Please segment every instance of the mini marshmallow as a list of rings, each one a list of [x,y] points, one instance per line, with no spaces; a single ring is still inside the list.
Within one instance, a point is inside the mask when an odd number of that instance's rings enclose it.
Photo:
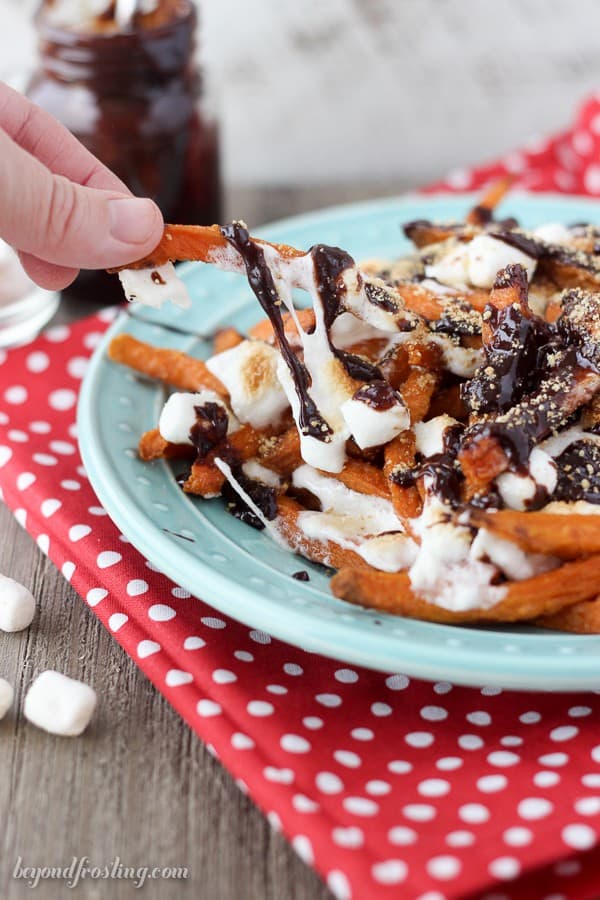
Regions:
[[[532,277],[536,267],[537,261],[510,244],[484,234],[476,237],[465,245],[467,249],[469,280],[474,286],[484,288],[491,288],[495,282],[498,271],[510,264],[520,264],[526,271],[529,281]]]
[[[242,423],[248,423],[257,429],[273,424],[289,406],[287,398],[277,376],[279,352],[265,342],[245,340],[236,346],[210,358],[206,362],[207,367],[223,383],[230,395],[230,402],[234,413]]]
[[[573,242],[573,234],[562,223],[550,222],[536,228],[533,232],[534,237],[539,239],[547,243],[552,244],[567,245]]]
[[[224,408],[228,413],[228,434],[240,425],[231,414],[221,397],[211,390],[204,389],[197,393],[190,393],[178,392],[171,395],[167,400],[160,415],[158,427],[161,435],[166,441],[176,444],[192,444],[190,437],[190,431],[196,420],[195,407],[202,406],[207,403],[216,403]]]
[[[386,443],[410,426],[410,414],[406,406],[400,401],[385,409],[379,410],[373,408],[362,400],[353,397],[342,404],[340,410],[345,421],[356,442],[361,449],[382,445]]]
[[[27,628],[31,623],[34,617],[36,604],[33,596],[27,588],[11,578],[0,574],[0,629],[6,632],[15,632]]]
[[[414,424],[414,428],[416,443],[416,450],[426,458],[444,452],[444,436],[447,428],[457,424],[457,420],[446,414],[442,414],[433,418],[426,422],[418,422]]]
[[[137,301],[146,306],[154,308],[159,308],[168,300],[181,308],[186,309],[191,306],[191,299],[184,283],[180,280],[172,263],[169,262],[159,267],[121,270],[118,274],[126,297],[130,301]]]
[[[51,733],[64,736],[76,736],[81,734],[89,724],[96,705],[97,699],[95,691],[87,685],[53,670],[47,670],[39,675],[31,684],[26,694],[24,704],[24,715],[32,723],[42,729]]]
[[[0,678],[0,720],[4,717],[12,704],[14,695],[14,691],[12,686],[9,682],[2,678]]]

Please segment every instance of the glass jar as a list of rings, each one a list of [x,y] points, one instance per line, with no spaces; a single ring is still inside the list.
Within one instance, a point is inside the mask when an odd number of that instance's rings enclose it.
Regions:
[[[64,25],[57,22],[55,5],[42,6],[36,18],[39,41],[40,65],[26,92],[32,100],[56,117],[96,156],[126,183],[134,194],[153,197],[168,222],[188,224],[212,224],[221,220],[218,127],[204,97],[203,77],[195,61],[196,6],[189,0],[163,0],[153,14],[136,17],[130,27],[120,30],[113,18],[99,16],[88,25]],[[83,273],[69,292],[109,302],[121,297],[114,279],[102,273]]]

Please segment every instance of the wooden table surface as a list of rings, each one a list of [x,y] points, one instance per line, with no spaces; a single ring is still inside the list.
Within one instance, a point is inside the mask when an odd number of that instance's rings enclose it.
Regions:
[[[187,866],[190,880],[147,883],[139,893],[148,898],[196,897],[205,900],[318,900],[331,896],[316,874],[303,864],[282,836],[273,831],[259,811],[101,625],[92,612],[14,520],[10,511],[0,503],[0,571],[27,585],[38,599],[39,609],[31,628],[16,634],[0,634],[0,675],[16,686],[14,707],[0,724],[0,897],[6,900],[29,897],[129,898],[139,894],[129,881],[82,881],[71,893],[61,882],[43,881],[34,891],[12,875],[20,856],[24,865],[67,866],[73,857],[89,857],[93,863],[108,864],[118,855],[125,866]],[[49,667],[82,678],[98,690],[99,708],[88,731],[80,738],[60,738],[46,734],[25,721],[20,711],[25,689],[36,674]],[[236,190],[228,199],[227,214],[245,219],[251,227],[275,218],[333,203],[399,192],[401,185],[276,190]],[[93,310],[64,302],[56,321],[72,321]]]

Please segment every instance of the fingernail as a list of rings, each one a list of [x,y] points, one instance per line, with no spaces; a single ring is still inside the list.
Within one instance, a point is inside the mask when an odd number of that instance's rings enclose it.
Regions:
[[[157,209],[150,199],[136,198],[111,199],[108,203],[110,233],[118,241],[130,244],[143,244],[147,242],[157,227]]]

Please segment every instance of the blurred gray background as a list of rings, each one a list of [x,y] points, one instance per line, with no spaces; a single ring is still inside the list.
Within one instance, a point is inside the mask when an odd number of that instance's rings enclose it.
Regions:
[[[359,181],[416,185],[441,176],[453,168],[500,155],[541,133],[568,126],[578,101],[593,89],[600,89],[599,0],[457,0],[221,0],[203,0],[203,52],[216,93],[223,127],[225,173],[229,185],[291,185]],[[0,0],[0,76],[32,62],[35,44],[30,22],[33,0]]]

